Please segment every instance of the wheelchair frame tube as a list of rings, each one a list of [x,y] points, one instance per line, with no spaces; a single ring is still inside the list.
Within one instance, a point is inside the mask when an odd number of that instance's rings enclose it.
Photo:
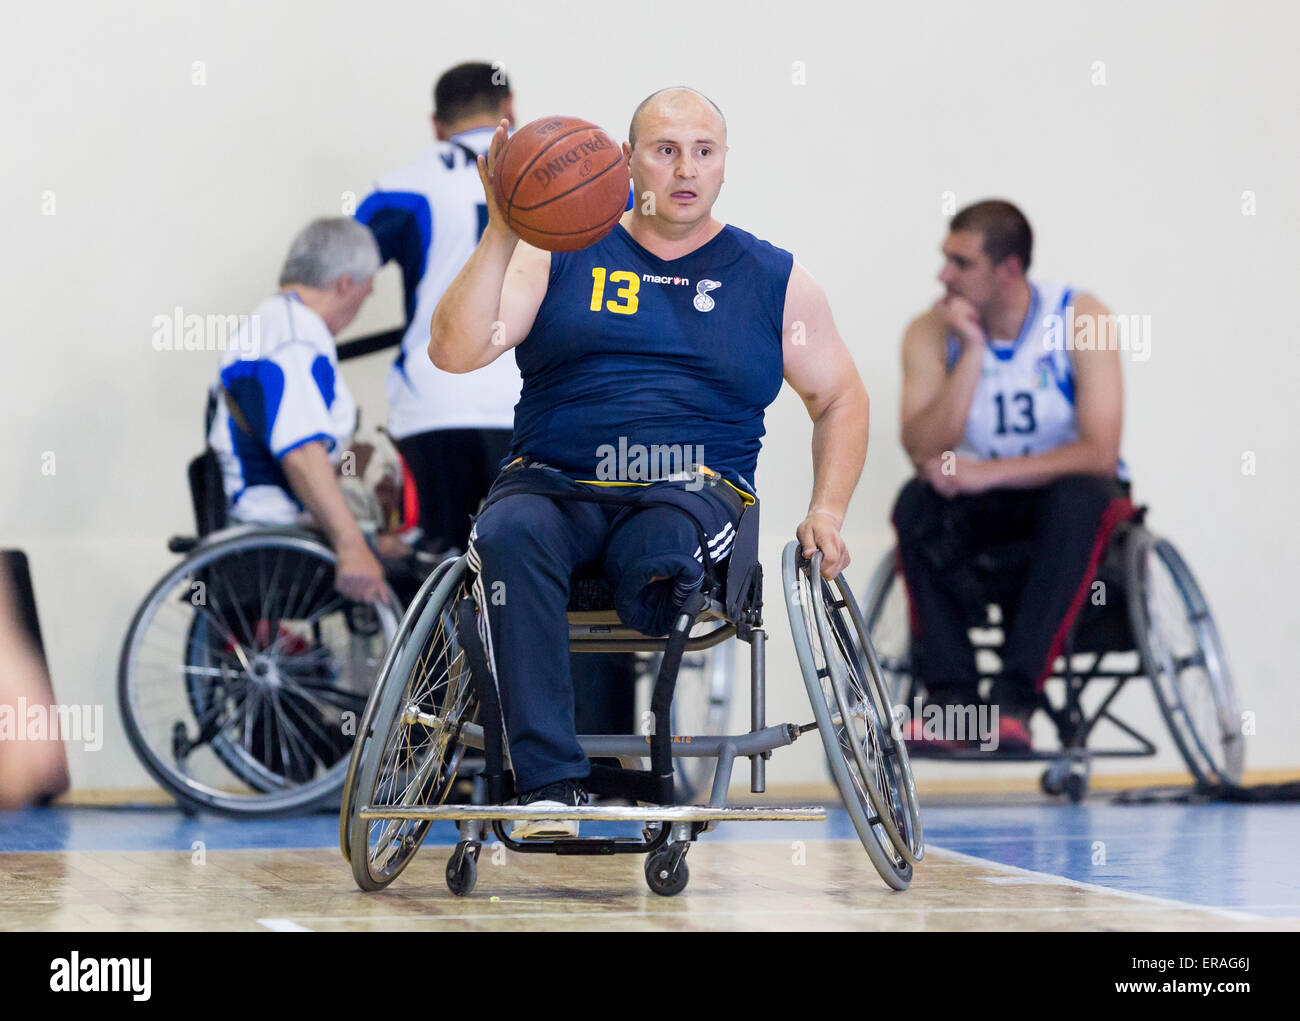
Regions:
[[[766,695],[765,676],[765,648],[766,634],[762,628],[753,628],[746,637],[751,647],[751,732],[757,733],[765,730],[765,699]],[[765,793],[765,767],[768,750],[751,755],[751,793]]]
[[[680,610],[666,645],[652,693],[651,706],[655,729],[650,739],[651,773],[659,792],[658,802],[669,805],[673,801],[674,775],[672,765],[672,741],[670,709],[683,652],[696,616],[706,603],[705,597],[697,590],[689,596]]]

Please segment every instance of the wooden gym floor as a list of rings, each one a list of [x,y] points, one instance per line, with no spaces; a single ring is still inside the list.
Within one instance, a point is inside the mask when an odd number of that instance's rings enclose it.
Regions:
[[[1300,807],[1288,805],[1116,805],[1101,791],[1076,807],[1027,792],[943,794],[921,791],[929,849],[909,892],[893,893],[877,877],[842,811],[833,807],[828,823],[731,824],[703,837],[690,852],[691,884],[677,898],[659,898],[645,887],[640,856],[558,858],[482,850],[477,888],[469,898],[454,898],[441,875],[455,831],[441,823],[403,876],[381,894],[360,893],[337,849],[337,818],[331,815],[258,823],[186,816],[165,806],[65,806],[0,815],[0,930],[483,930],[556,929],[1171,930],[1300,929],[1300,874],[1292,850],[1300,841]],[[806,792],[785,792],[784,803],[807,803]]]

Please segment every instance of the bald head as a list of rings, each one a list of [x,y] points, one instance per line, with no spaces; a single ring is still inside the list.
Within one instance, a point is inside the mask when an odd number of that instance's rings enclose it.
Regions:
[[[629,128],[628,141],[631,148],[635,148],[642,123],[647,120],[669,119],[681,116],[698,117],[702,115],[715,121],[719,143],[725,144],[726,124],[721,111],[709,98],[689,87],[677,86],[659,90],[646,97],[634,111]]]

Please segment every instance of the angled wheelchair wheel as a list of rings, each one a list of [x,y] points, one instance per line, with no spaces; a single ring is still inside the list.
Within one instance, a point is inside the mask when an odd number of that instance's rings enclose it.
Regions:
[[[1172,544],[1141,527],[1132,529],[1126,549],[1126,571],[1130,619],[1145,671],[1151,680],[1161,712],[1193,778],[1201,785],[1239,784],[1244,766],[1244,743],[1240,725],[1240,712],[1227,660],[1211,611],[1189,567]]]
[[[782,561],[784,590],[796,651],[810,700],[837,787],[867,853],[885,882],[897,890],[909,887],[914,864],[922,860],[925,843],[907,750],[895,730],[883,679],[856,601],[842,576],[829,583],[820,576],[821,552],[808,561],[802,558],[797,540],[786,545]]]
[[[735,685],[737,648],[739,643],[733,638],[707,649],[684,653],[679,668],[671,710],[672,733],[676,735],[719,735],[725,733],[729,722]],[[717,760],[703,757],[675,757],[674,764],[678,802],[693,803],[708,794]],[[645,656],[643,675],[650,682],[639,687],[638,719],[644,718],[641,711],[648,710],[651,690],[662,660],[662,653]]]
[[[377,675],[381,680],[391,674],[396,658],[403,654],[411,641],[415,626],[423,609],[443,576],[452,566],[452,560],[446,560],[438,564],[421,586],[400,622]],[[355,789],[356,771],[359,757],[355,752],[361,741],[354,742],[353,753],[348,755],[348,767],[343,781],[340,811],[340,849],[345,861],[351,861],[351,826],[352,816],[351,797]],[[374,713],[379,700],[371,696],[367,701],[355,733],[360,735],[371,732]]]
[[[906,592],[899,573],[896,548],[886,553],[879,562],[867,587],[862,609],[862,614],[891,705],[907,704],[912,694],[913,682],[910,661],[910,614]]]
[[[429,822],[419,820],[358,818],[362,807],[414,807],[441,804],[451,789],[464,749],[459,739],[462,726],[477,719],[478,703],[472,688],[468,662],[456,629],[455,606],[464,593],[466,559],[461,556],[447,566],[421,608],[401,649],[387,662],[372,697],[373,707],[354,747],[350,789],[343,796],[351,820],[340,824],[350,843],[349,859],[357,885],[368,891],[380,890],[397,878],[413,857],[428,832]]]
[[[396,630],[400,610],[394,597],[375,605],[349,601],[334,589],[335,553],[308,531],[244,527],[202,543],[155,585],[133,618],[122,647],[118,678],[119,707],[130,742],[145,767],[186,809],[238,816],[272,816],[319,808],[338,796],[350,751],[352,727],[363,711],[374,675]]]

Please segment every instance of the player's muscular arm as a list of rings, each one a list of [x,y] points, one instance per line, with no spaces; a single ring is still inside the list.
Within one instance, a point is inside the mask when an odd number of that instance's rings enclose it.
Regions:
[[[523,243],[510,229],[496,203],[490,177],[506,139],[504,120],[493,137],[487,158],[479,156],[478,167],[489,211],[489,222],[475,250],[442,297],[432,317],[428,353],[435,366],[446,371],[463,374],[486,365],[521,342],[530,331],[549,281],[550,254]]]
[[[806,556],[819,548],[823,553],[823,575],[831,579],[846,568],[850,559],[839,532],[864,465],[869,433],[869,398],[855,365],[836,327],[825,293],[803,267],[795,262],[787,288],[783,334],[784,377],[804,402],[813,423],[812,451],[814,480],[808,515],[796,531]]]
[[[549,253],[520,242],[517,238],[489,225],[473,254],[439,301],[432,318],[429,355],[436,367],[452,373],[468,372],[489,364],[507,350],[518,345],[530,331],[547,288],[549,276]]]
[[[1073,351],[1078,440],[1042,454],[984,462],[980,465],[987,473],[984,488],[999,487],[1027,488],[1044,485],[1064,475],[1083,474],[1114,478],[1119,458],[1123,411],[1123,384],[1119,350],[1078,350]],[[1081,329],[1090,316],[1093,326],[1098,328],[1110,311],[1092,295],[1080,295],[1075,302],[1075,321]]]
[[[972,401],[980,379],[984,347],[983,343],[963,343],[956,365],[950,373],[945,367],[948,325],[941,310],[937,306],[914,320],[906,330],[903,342],[903,388],[901,406],[901,432],[903,445],[912,462],[919,467],[931,459],[956,448],[964,432]]]

